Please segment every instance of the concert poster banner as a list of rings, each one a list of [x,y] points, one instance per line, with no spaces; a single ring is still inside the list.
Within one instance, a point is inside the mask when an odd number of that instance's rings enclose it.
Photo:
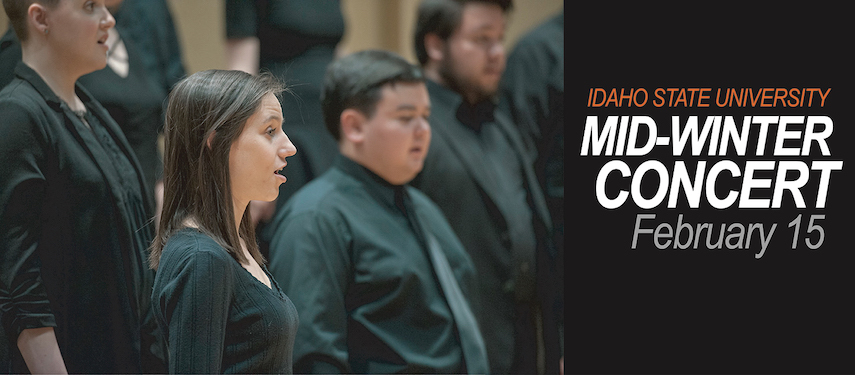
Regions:
[[[566,213],[572,222],[566,241],[568,280],[567,293],[566,368],[569,373],[855,373],[855,221],[853,180],[855,147],[854,24],[845,19],[846,9],[802,3],[798,8],[776,3],[731,4],[704,2],[668,7],[645,3],[613,4],[596,9],[569,7],[571,21],[570,76],[570,166],[566,179],[570,196]]]

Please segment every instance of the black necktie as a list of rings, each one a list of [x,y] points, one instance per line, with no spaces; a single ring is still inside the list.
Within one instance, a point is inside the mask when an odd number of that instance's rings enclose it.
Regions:
[[[489,373],[489,369],[485,344],[476,320],[466,299],[463,294],[445,255],[439,243],[429,231],[422,227],[410,200],[402,189],[395,194],[396,204],[404,208],[405,213],[418,237],[422,239],[428,250],[434,270],[453,316],[457,329],[468,374],[484,374]]]

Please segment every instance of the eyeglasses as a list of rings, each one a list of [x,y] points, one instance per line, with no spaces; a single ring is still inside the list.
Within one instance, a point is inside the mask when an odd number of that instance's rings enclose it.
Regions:
[[[488,53],[493,53],[497,51],[501,51],[504,52],[503,38],[496,38],[484,35],[475,35],[473,36],[461,36],[460,39],[467,43],[468,43],[476,47],[474,48],[480,49]]]

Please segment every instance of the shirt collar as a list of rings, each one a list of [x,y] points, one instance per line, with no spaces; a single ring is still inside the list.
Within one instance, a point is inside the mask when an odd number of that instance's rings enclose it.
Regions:
[[[334,163],[335,166],[343,172],[361,182],[369,194],[385,206],[403,212],[401,207],[399,207],[400,201],[406,194],[405,185],[395,185],[391,184],[367,168],[357,163],[344,155],[338,155]],[[399,201],[396,205],[396,197]]]
[[[428,79],[427,84],[429,92],[432,98],[436,98],[440,101],[448,104],[450,108],[456,108],[455,115],[456,119],[461,123],[479,132],[483,124],[494,122],[494,114],[496,107],[496,103],[492,100],[486,99],[473,105],[468,103],[463,100],[461,95],[456,92],[433,81]]]
[[[65,109],[71,110],[53,91],[42,78],[38,73],[22,61],[18,61],[14,71],[16,76],[21,79],[28,82],[45,100],[50,107],[59,112]],[[82,102],[88,107],[91,101],[90,94],[77,83],[75,83],[75,92]]]

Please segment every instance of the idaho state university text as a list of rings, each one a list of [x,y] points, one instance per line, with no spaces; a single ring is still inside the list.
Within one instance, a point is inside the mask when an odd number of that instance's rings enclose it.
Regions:
[[[609,90],[602,88],[589,88],[587,107],[643,107],[650,101],[654,107],[691,108],[706,108],[713,104],[718,107],[785,108],[823,107],[832,88],[715,88],[715,99],[712,98],[712,88],[656,88],[653,92],[653,99],[645,88],[613,88]]]

